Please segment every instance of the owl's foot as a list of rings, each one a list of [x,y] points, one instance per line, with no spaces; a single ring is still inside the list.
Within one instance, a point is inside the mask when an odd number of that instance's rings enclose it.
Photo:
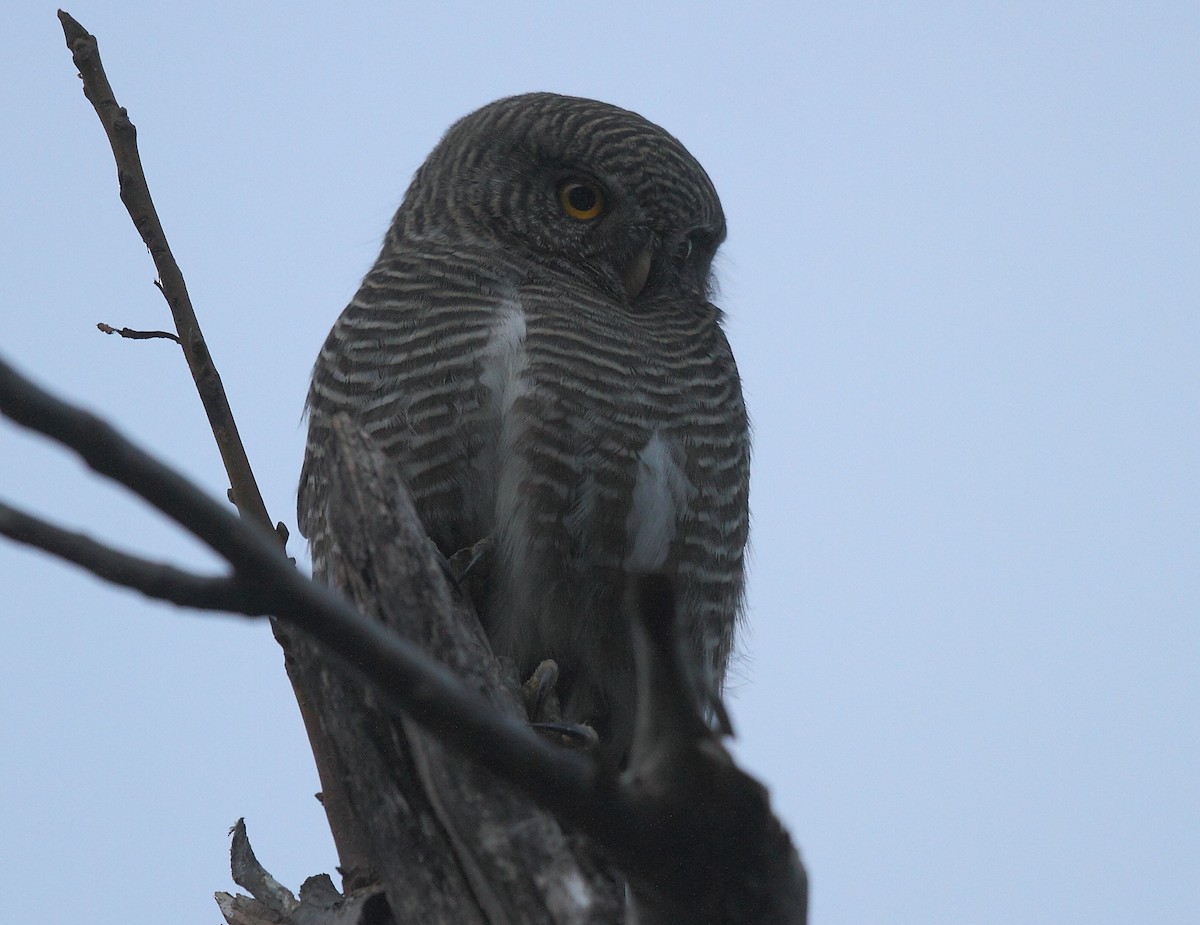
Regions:
[[[556,687],[559,674],[557,663],[550,658],[541,662],[522,687],[522,695],[531,727],[539,734],[561,745],[578,750],[591,749],[598,744],[598,736],[593,728],[585,724],[567,722],[562,719],[560,703]]]

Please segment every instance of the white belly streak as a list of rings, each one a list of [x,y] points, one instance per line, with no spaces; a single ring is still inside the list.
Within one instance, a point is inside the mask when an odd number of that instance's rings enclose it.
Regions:
[[[629,551],[624,564],[627,569],[638,571],[653,571],[661,568],[666,561],[680,521],[697,491],[687,478],[684,469],[684,450],[677,441],[664,437],[661,431],[656,430],[639,455],[637,473],[630,510],[626,520],[626,533]]]
[[[494,640],[502,651],[517,655],[521,627],[530,614],[528,574],[526,568],[530,547],[529,527],[521,503],[521,486],[527,474],[517,443],[521,438],[519,421],[513,411],[514,403],[529,389],[524,374],[527,364],[525,314],[515,293],[501,304],[482,355],[480,381],[489,394],[485,417],[495,429],[495,443],[481,460],[483,470],[479,474],[489,532],[498,543],[497,552],[499,567],[494,590],[498,622],[494,629],[500,638]]]

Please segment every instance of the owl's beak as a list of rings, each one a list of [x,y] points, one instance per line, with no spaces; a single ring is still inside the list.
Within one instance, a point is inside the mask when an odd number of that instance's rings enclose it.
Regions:
[[[626,267],[624,277],[624,286],[627,297],[631,300],[635,299],[645,286],[650,272],[653,254],[652,248],[648,245],[640,250],[629,262]]]

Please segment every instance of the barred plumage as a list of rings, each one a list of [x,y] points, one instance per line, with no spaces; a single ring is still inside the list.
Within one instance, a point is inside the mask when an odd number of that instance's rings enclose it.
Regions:
[[[722,682],[741,601],[748,522],[748,426],[737,371],[709,294],[712,257],[726,233],[720,203],[704,170],[673,137],[637,115],[602,103],[546,93],[499,100],[453,125],[416,175],[386,237],[381,255],[331,332],[317,360],[309,400],[310,432],[298,503],[300,528],[311,541],[318,574],[331,541],[325,526],[324,430],[331,415],[348,411],[374,436],[400,468],[433,541],[448,555],[490,535],[497,548],[483,617],[494,646],[528,672],[544,657],[558,660],[567,717],[594,724],[615,756],[623,754],[631,738],[634,697],[629,631],[621,610],[626,573],[636,569],[658,569],[675,576],[682,619],[699,683],[714,693]],[[595,218],[575,218],[561,199],[565,182],[588,184],[602,208]]]

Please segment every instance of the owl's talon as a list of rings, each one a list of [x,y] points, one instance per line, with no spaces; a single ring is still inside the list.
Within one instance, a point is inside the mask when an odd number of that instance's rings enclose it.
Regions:
[[[481,581],[485,579],[495,551],[495,545],[491,537],[485,537],[469,547],[456,553],[452,559],[460,568],[460,581],[465,581],[472,577]],[[464,558],[466,562],[462,564]]]
[[[719,694],[711,693],[705,698],[707,709],[707,714],[710,718],[710,725],[716,733],[726,737],[734,737],[734,732],[732,723],[723,701]]]
[[[522,686],[522,696],[528,717],[533,724],[544,721],[553,722],[561,721],[561,711],[556,688],[559,675],[558,663],[551,659],[546,659],[539,664],[530,677]]]
[[[579,751],[588,751],[594,749],[599,743],[599,736],[591,726],[580,723],[554,722],[536,722],[529,724],[537,733],[560,745]]]
[[[486,581],[489,573],[494,547],[493,541],[489,538],[485,537],[472,545],[459,550],[447,560],[453,575],[451,580],[456,590],[467,595],[479,605],[484,598]]]

